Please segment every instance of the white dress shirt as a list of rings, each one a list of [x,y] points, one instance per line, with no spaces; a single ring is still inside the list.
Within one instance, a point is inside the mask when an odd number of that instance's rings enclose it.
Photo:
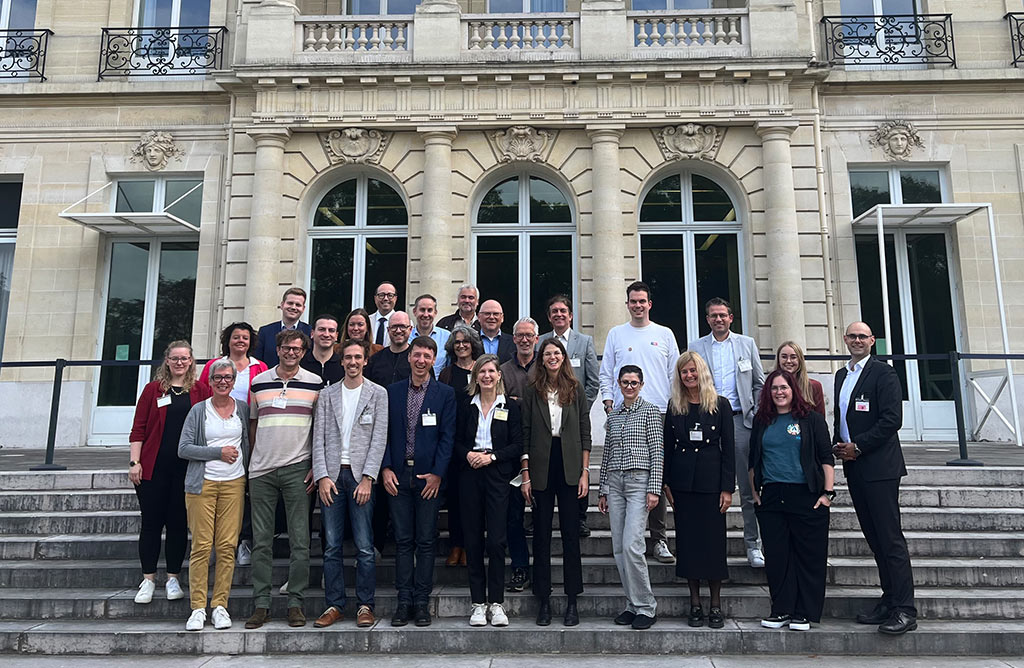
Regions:
[[[478,423],[473,450],[476,451],[493,451],[493,447],[491,435],[491,427],[496,408],[504,406],[506,397],[502,394],[498,394],[491,406],[489,411],[485,415],[483,412],[480,394],[475,394],[470,403],[475,406],[479,413]]]
[[[708,360],[710,364],[716,390],[718,394],[728,399],[734,411],[742,409],[736,387],[736,358],[731,333],[725,340],[719,341],[712,336],[711,355],[712,359]]]
[[[847,420],[847,413],[854,388],[867,362],[870,358],[870,354],[858,362],[854,364],[847,362],[847,374],[841,387],[838,401],[840,414],[839,435],[843,443],[847,443],[851,442]]]
[[[377,330],[379,326],[384,325],[383,345],[386,347],[391,343],[388,328],[391,318],[395,312],[394,310],[385,315],[380,313],[379,310],[370,315],[371,325],[371,343],[376,343]],[[381,318],[385,319],[384,323],[379,322]]]
[[[558,400],[558,396],[557,392],[549,392],[547,396],[547,400],[550,420],[551,424],[551,433],[552,437],[559,437],[562,418],[562,408]]]

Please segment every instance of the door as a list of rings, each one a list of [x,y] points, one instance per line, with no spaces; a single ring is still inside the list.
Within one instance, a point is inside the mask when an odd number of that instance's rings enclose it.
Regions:
[[[145,29],[141,36],[139,57],[150,62],[166,62],[173,70],[195,70],[204,71],[213,60],[211,53],[217,46],[208,28],[210,21],[210,0],[139,0],[138,26]]]
[[[843,49],[842,56],[848,65],[862,63],[891,65],[899,62],[904,57],[919,57],[921,38],[918,27],[916,0],[841,0],[840,7],[842,15],[847,18],[842,27]]]

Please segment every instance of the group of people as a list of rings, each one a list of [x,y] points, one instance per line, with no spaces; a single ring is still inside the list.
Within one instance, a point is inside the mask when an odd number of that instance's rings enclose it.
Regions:
[[[189,342],[175,341],[139,400],[132,432],[130,472],[143,511],[139,547],[144,577],[135,602],[151,602],[162,533],[166,529],[167,598],[185,597],[178,579],[190,528],[192,536],[189,576],[191,613],[185,629],[201,630],[206,622],[210,554],[217,553],[211,612],[214,628],[230,628],[227,604],[235,562],[251,562],[255,606],[245,628],[257,628],[269,621],[274,535],[287,527],[290,556],[287,584],[289,626],[304,626],[303,598],[308,582],[313,499],[320,504],[326,608],[313,624],[323,628],[343,620],[347,604],[341,545],[348,534],[355,545],[356,625],[374,625],[377,551],[394,535],[397,602],[390,624],[429,626],[440,509],[448,507],[449,566],[466,565],[471,597],[470,626],[508,626],[503,594],[532,586],[540,626],[552,623],[551,542],[557,505],[562,546],[565,626],[579,624],[577,597],[584,591],[580,538],[589,535],[585,514],[590,489],[591,405],[600,395],[606,415],[597,508],[610,516],[612,550],[627,602],[614,623],[646,630],[658,620],[647,564],[646,528],[650,525],[650,553],[690,584],[690,626],[724,627],[720,585],[728,576],[725,514],[738,486],[747,561],[766,570],[772,607],[762,626],[803,630],[820,621],[824,602],[830,504],[835,500],[833,458],[842,459],[852,502],[879,569],[883,598],[857,620],[896,635],[917,627],[910,562],[899,519],[898,488],[905,471],[897,434],[902,421],[900,384],[892,367],[869,356],[874,340],[866,323],[852,323],[843,337],[852,357],[835,378],[834,436],[828,435],[822,386],[808,376],[801,346],[790,340],[777,347],[776,368],[765,377],[754,339],[732,332],[732,305],[716,297],[704,306],[710,332],[679,353],[672,330],[652,322],[649,286],[637,281],[625,289],[630,320],[609,331],[600,367],[592,338],[572,328],[572,299],[560,294],[547,302],[551,331],[541,337],[538,322],[524,316],[505,334],[502,306],[466,284],[458,290],[458,311],[437,321],[437,299],[423,294],[413,302],[412,315],[396,310],[398,288],[386,281],[375,290],[375,313],[357,308],[342,320],[326,314],[304,324],[305,291],[291,287],[281,300],[282,319],[254,331],[246,322],[227,325],[221,338],[223,357],[209,361],[199,376]],[[676,556],[668,546],[667,505],[675,510]],[[709,582],[710,608],[705,616],[700,595],[701,580]],[[524,525],[525,506],[531,506],[532,528]],[[526,541],[532,529],[533,567]],[[506,583],[506,550],[512,575]]]

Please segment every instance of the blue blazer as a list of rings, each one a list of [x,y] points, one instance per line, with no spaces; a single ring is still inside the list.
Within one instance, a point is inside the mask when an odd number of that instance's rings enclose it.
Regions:
[[[456,397],[452,388],[432,378],[427,387],[420,415],[426,413],[428,409],[437,416],[435,426],[423,426],[422,419],[418,416],[415,430],[414,475],[431,473],[442,477],[442,485],[446,482],[448,466],[452,453],[456,428]],[[406,433],[407,425],[407,407],[409,380],[403,380],[387,386],[389,412],[387,445],[380,468],[389,468],[400,478],[405,468]]]
[[[263,362],[271,369],[279,363],[279,359],[276,348],[276,336],[281,330],[281,320],[260,327],[255,345],[250,351],[250,355]],[[312,327],[307,323],[298,321],[297,328],[311,338]]]

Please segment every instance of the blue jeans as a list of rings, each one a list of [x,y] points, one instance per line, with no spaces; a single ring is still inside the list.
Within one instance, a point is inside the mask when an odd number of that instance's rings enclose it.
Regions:
[[[370,499],[363,505],[358,505],[353,497],[357,485],[349,469],[342,469],[336,485],[338,493],[329,507],[321,502],[321,520],[325,543],[324,550],[324,562],[325,594],[327,606],[334,606],[343,611],[346,603],[346,594],[343,565],[343,544],[346,520],[351,521],[351,531],[356,550],[355,593],[359,605],[366,605],[373,609],[375,602],[376,570],[372,524],[375,490],[372,485]]]
[[[626,610],[651,617],[655,616],[657,604],[651,589],[648,566],[645,557],[644,525],[648,515],[646,505],[649,470],[633,469],[624,471],[617,470],[607,472],[608,491],[606,496],[611,533],[613,554],[627,600]]]
[[[398,495],[390,498],[390,510],[396,545],[396,576],[395,585],[398,595],[398,603],[427,605],[431,594],[436,546],[437,521],[441,503],[441,494],[432,499],[423,499],[421,494],[426,482],[416,478],[410,465],[398,476]]]

